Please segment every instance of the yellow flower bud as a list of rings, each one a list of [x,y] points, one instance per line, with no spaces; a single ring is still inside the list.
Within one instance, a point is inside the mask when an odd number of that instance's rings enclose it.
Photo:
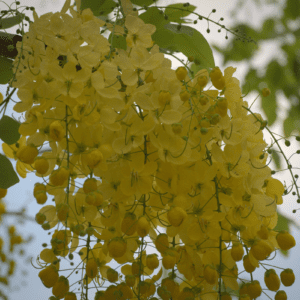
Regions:
[[[220,69],[218,68],[220,67],[217,67],[213,68],[209,75],[210,75],[211,80],[214,80],[215,81],[223,77],[223,75]]]
[[[65,296],[64,300],[77,300],[76,294],[72,292],[67,292]]]
[[[185,79],[188,72],[185,67],[178,67],[175,72],[177,79],[181,81]]]
[[[116,237],[109,241],[108,246],[109,255],[113,258],[117,258],[121,257],[125,254],[127,249],[127,245],[126,241],[122,238]]]
[[[69,209],[69,205],[66,203],[62,203],[58,204],[56,208],[58,220],[59,219],[61,222],[66,221],[68,215]]]
[[[168,254],[163,256],[162,261],[162,263],[165,269],[170,269],[174,268],[174,267],[176,263],[176,258],[174,254],[174,256],[169,253]]]
[[[67,168],[63,167],[62,167],[58,169],[53,171],[50,176],[49,180],[51,185],[57,186],[61,186],[64,185],[67,180],[69,176],[69,171]]]
[[[172,208],[168,211],[167,216],[168,220],[172,226],[177,227],[179,227],[187,216],[187,214],[185,210],[182,209],[184,208],[179,207],[176,207]]]
[[[266,271],[264,275],[264,280],[266,285],[269,290],[273,291],[277,291],[279,289],[280,285],[280,281],[279,277],[274,269],[270,269]]]
[[[130,287],[133,287],[135,284],[135,280],[136,280],[134,275],[127,275],[125,276],[125,280],[126,284]]]
[[[108,281],[109,281],[113,283],[117,281],[119,276],[118,272],[111,268],[110,267],[107,271],[107,277]]]
[[[16,157],[21,161],[24,163],[28,164],[32,164],[34,163],[34,159],[37,157],[38,153],[38,151],[36,147],[31,145],[27,145],[29,146],[24,146],[20,147],[16,153]]]
[[[152,255],[147,255],[146,260],[146,265],[150,270],[154,270],[154,269],[158,268],[159,264],[159,261],[156,254],[150,254]]]
[[[150,228],[150,224],[147,219],[143,216],[138,220],[137,225],[137,226],[136,230],[138,235],[143,238],[144,237],[148,235]]]
[[[144,266],[142,262],[140,265],[140,262],[134,261],[132,264],[131,270],[133,275],[138,276],[139,274],[143,274]]]
[[[225,78],[223,77],[219,78],[221,79],[216,80],[212,80],[212,82],[213,86],[219,90],[223,90],[225,86]]]
[[[264,240],[259,240],[252,246],[250,250],[254,257],[258,260],[263,260],[267,258],[272,252],[273,250],[271,246]]]
[[[34,166],[35,170],[40,174],[43,175],[48,172],[49,167],[49,163],[47,159],[43,157],[37,157],[34,162]]]
[[[160,234],[156,237],[155,244],[156,248],[160,253],[164,253],[169,247],[169,243],[167,234]]]
[[[214,285],[217,281],[218,275],[218,271],[217,273],[216,269],[212,268],[210,265],[206,265],[204,269],[204,273],[203,274],[204,278],[209,284]]]
[[[281,249],[286,251],[292,248],[296,245],[296,242],[293,236],[286,231],[282,231],[277,234],[276,239],[278,244]]]
[[[183,102],[188,101],[190,97],[190,93],[186,90],[182,91],[181,90],[179,97],[180,95],[180,98]]]
[[[41,225],[46,221],[46,217],[45,215],[41,213],[37,213],[35,219],[38,224]]]
[[[224,291],[221,295],[221,299],[219,300],[232,300],[232,298],[229,293],[225,292]]]
[[[158,100],[160,105],[163,106],[170,104],[171,99],[171,95],[169,91],[167,91],[161,90],[158,96]]]
[[[249,284],[247,289],[249,296],[253,299],[254,299],[260,296],[262,292],[262,289],[260,285],[259,281],[255,280]]]
[[[250,260],[248,255],[245,255],[243,258],[243,265],[246,272],[250,273],[255,272],[253,271],[257,268],[251,264]]]
[[[36,198],[37,203],[42,205],[43,204],[47,201],[47,193],[45,191],[41,190],[39,191],[38,191],[34,194],[35,200]]]
[[[197,78],[197,82],[199,86],[203,89],[207,84],[208,83],[208,79],[207,76],[203,75],[198,77]]]
[[[295,281],[295,276],[293,270],[288,268],[288,269],[283,270],[280,274],[280,278],[283,285],[285,286],[289,286],[293,285],[293,284]]]
[[[136,231],[137,224],[136,215],[133,213],[127,212],[125,215],[124,219],[122,221],[121,225],[121,229],[123,233],[129,236],[133,235]]]
[[[91,169],[93,169],[97,167],[103,160],[103,154],[99,151],[101,150],[96,149],[94,150],[92,150],[89,154],[88,153],[86,158],[87,160],[87,166]]]
[[[281,291],[277,291],[277,292],[274,299],[277,300],[287,300],[287,296],[285,291],[283,290],[279,290]]]
[[[235,243],[231,249],[231,257],[232,257],[234,261],[238,261],[242,260],[244,253],[243,245],[240,243],[236,243],[236,245]]]
[[[83,189],[86,194],[88,194],[89,193],[97,190],[97,180],[94,178],[90,178],[86,179],[83,185]]]

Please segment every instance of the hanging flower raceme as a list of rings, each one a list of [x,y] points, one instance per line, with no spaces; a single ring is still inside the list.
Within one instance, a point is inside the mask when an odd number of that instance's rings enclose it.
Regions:
[[[283,185],[271,176],[271,170],[260,156],[267,146],[263,138],[260,116],[247,112],[248,105],[243,99],[238,80],[233,75],[236,69],[230,66],[222,72],[218,67],[199,70],[192,78],[185,67],[179,67],[176,71],[171,69],[171,61],[165,57],[151,39],[156,27],[146,23],[134,13],[128,13],[132,5],[128,0],[124,27],[116,24],[105,24],[112,32],[111,42],[122,32],[126,37],[126,49],[113,48],[99,30],[105,23],[94,16],[90,9],[77,12],[66,4],[61,13],[50,13],[39,17],[34,13],[34,22],[22,43],[17,48],[37,48],[41,50],[25,55],[38,75],[17,71],[14,86],[25,89],[34,83],[35,97],[39,102],[34,127],[24,127],[21,145],[4,145],[3,149],[20,164],[44,180],[34,186],[34,196],[40,205],[45,205],[48,195],[53,195],[53,205],[46,205],[36,214],[36,222],[48,231],[58,224],[64,226],[52,234],[51,249],[44,249],[40,256],[49,265],[38,274],[46,287],[53,287],[53,295],[59,299],[75,299],[74,293],[69,291],[72,271],[65,277],[61,275],[64,269],[55,267],[59,256],[71,260],[78,249],[84,272],[81,279],[83,295],[87,295],[90,286],[97,287],[95,299],[147,299],[156,293],[163,299],[217,299],[222,293],[222,299],[231,299],[230,295],[217,287],[221,280],[226,288],[237,290],[243,299],[254,299],[262,294],[262,288],[258,281],[252,280],[239,289],[239,272],[236,262],[243,260],[244,269],[251,274],[278,249],[287,250],[295,246],[295,240],[289,233],[274,230],[277,220],[276,207],[282,203]],[[265,273],[265,283],[270,291],[277,291],[281,285],[278,276],[272,268]],[[28,112],[34,104],[25,91],[18,93],[22,103],[15,107]],[[293,283],[293,275],[287,268],[279,277],[286,287]],[[38,157],[38,147],[49,142],[51,151]],[[171,274],[159,282],[163,269],[169,270]],[[53,88],[47,100],[41,89]],[[108,263],[112,260],[123,266],[118,270]],[[283,297],[278,290],[276,298]],[[153,246],[151,253],[147,245]]]

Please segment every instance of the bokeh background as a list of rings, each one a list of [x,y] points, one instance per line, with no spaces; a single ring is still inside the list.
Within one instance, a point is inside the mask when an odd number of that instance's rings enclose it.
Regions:
[[[204,20],[200,21],[196,25],[190,24],[203,34],[213,49],[215,64],[223,70],[229,65],[237,68],[235,75],[240,81],[245,93],[250,91],[245,98],[250,104],[257,98],[251,109],[255,112],[259,112],[272,123],[271,129],[282,136],[286,133],[298,134],[300,114],[299,98],[300,68],[300,53],[296,51],[297,47],[297,39],[300,35],[300,6],[297,0],[190,0],[189,3],[197,7],[196,12],[206,17],[216,8],[216,12],[211,14],[210,18],[217,22],[223,17],[222,23],[228,28],[237,28],[237,25],[244,24],[240,29],[245,33],[258,41],[257,45],[235,41],[236,37],[229,32],[227,40],[225,29],[218,33],[219,26],[209,23],[210,34],[207,33],[208,22]],[[21,178],[18,184],[9,189],[5,201],[9,212],[17,212],[26,209],[27,219],[9,215],[3,217],[3,223],[0,228],[1,235],[6,235],[3,225],[15,225],[18,232],[31,241],[26,244],[18,247],[24,250],[24,255],[15,254],[17,269],[15,275],[11,278],[9,287],[0,284],[0,289],[7,294],[9,300],[41,300],[48,299],[52,294],[50,289],[45,288],[38,277],[39,270],[34,268],[32,264],[37,266],[36,259],[42,249],[42,244],[50,242],[51,237],[37,224],[33,220],[40,207],[36,202],[33,196],[33,187],[37,179],[34,174],[28,174],[26,179]],[[296,197],[290,194],[284,197],[284,203],[278,209],[279,213],[290,219],[289,228],[298,245],[286,255],[278,254],[270,264],[284,268],[293,268],[296,278],[295,284],[291,287],[285,289],[290,300],[299,299],[300,269],[299,249],[300,241],[300,211],[292,213],[293,209],[297,209],[299,205]],[[34,6],[39,16],[50,11],[55,12],[61,9],[65,0],[21,0],[20,11],[26,6]],[[299,149],[300,143],[296,142],[295,138],[291,138],[291,147],[283,146],[288,158]],[[291,178],[287,172],[278,172],[274,177],[290,184]],[[278,157],[274,157],[271,165],[272,169],[285,168],[283,161]],[[260,92],[263,87],[270,87],[272,94],[271,98],[262,98]],[[184,2],[176,0],[160,0],[156,5],[161,6]],[[263,280],[264,269],[260,267],[255,271],[254,279]],[[13,1],[0,2],[0,10],[7,9],[7,5],[14,7]],[[295,154],[291,160],[293,167],[299,169],[300,163]],[[18,119],[19,115],[12,111],[12,104],[5,113]],[[171,68],[175,69],[181,65],[179,61],[169,56],[173,63]],[[7,86],[0,85],[0,92],[5,95]],[[8,30],[9,33],[16,33],[17,26]],[[25,11],[26,15],[33,20],[31,11]],[[263,293],[259,300],[269,299]],[[275,293],[268,292],[273,300]],[[270,139],[267,133],[265,138],[269,143]],[[16,93],[12,98],[18,102]],[[182,55],[176,55],[180,58],[187,59]],[[0,263],[0,275],[3,270]],[[196,19],[191,14],[190,19]],[[0,153],[4,154],[1,146]],[[11,160],[14,166],[15,162]]]

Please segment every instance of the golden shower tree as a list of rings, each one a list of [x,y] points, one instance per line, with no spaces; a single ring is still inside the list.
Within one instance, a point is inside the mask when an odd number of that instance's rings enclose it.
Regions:
[[[222,71],[214,65],[214,58],[209,45],[197,29],[181,24],[189,22],[185,17],[190,15],[202,18],[189,3],[165,6],[153,5],[153,0],[77,1],[75,6],[67,0],[61,11],[40,16],[33,10],[34,19],[27,32],[20,30],[21,40],[15,41],[7,36],[8,52],[17,51],[13,61],[3,56],[7,64],[12,64],[12,71],[4,75],[20,100],[13,108],[16,112],[24,114],[25,122],[19,123],[5,114],[0,121],[2,147],[6,157],[1,154],[0,195],[4,197],[8,188],[17,183],[19,179],[7,157],[17,159],[16,170],[23,179],[29,171],[39,177],[32,193],[41,208],[36,214],[36,221],[44,230],[52,233],[50,244],[42,250],[37,261],[40,268],[39,277],[46,288],[52,288],[52,300],[99,299],[177,299],[230,300],[235,295],[244,300],[255,299],[263,294],[278,300],[288,299],[282,286],[291,286],[296,278],[289,267],[279,274],[265,262],[279,249],[288,250],[295,246],[295,240],[289,232],[275,230],[278,216],[277,205],[282,205],[285,188],[268,166],[268,157],[272,147],[265,142],[263,131],[269,132],[286,160],[297,195],[300,199],[293,169],[275,137],[260,114],[254,112],[242,95],[238,79],[233,76],[236,69],[231,66]],[[171,62],[165,55],[173,55],[180,51],[189,59],[174,71],[171,67]],[[266,269],[264,281],[268,289],[262,291],[262,279],[256,277],[255,270],[261,266]],[[244,270],[250,275],[245,279],[236,263],[243,260]],[[12,92],[0,104],[4,112],[11,99]],[[113,18],[97,18],[114,12]],[[1,202],[0,213],[5,213],[5,207]],[[74,287],[80,282],[79,290]],[[78,264],[71,263],[77,258]]]

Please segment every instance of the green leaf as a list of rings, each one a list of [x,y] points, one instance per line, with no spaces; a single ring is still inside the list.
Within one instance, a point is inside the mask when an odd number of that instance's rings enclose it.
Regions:
[[[277,169],[281,169],[281,160],[279,155],[278,152],[274,151],[272,151],[272,158],[274,161]]]
[[[297,106],[291,106],[290,110],[289,110],[287,118],[284,120],[283,124],[284,132],[285,136],[290,136],[293,131],[296,130],[300,131],[299,117],[299,113],[300,109],[299,105]]]
[[[278,35],[275,30],[275,20],[272,18],[265,20],[263,24],[262,29],[260,33],[260,39],[267,39],[276,38],[277,34]]]
[[[182,25],[180,30],[177,30],[177,25],[169,24],[163,26],[170,31],[172,31],[174,35],[173,45],[176,47],[177,52],[182,52],[186,57],[193,56],[196,62],[196,59],[200,65],[207,68],[211,68],[215,67],[215,64],[213,55],[212,50],[210,46],[204,37],[200,32],[193,28],[188,26]]]
[[[104,15],[106,15],[113,11],[116,6],[116,3],[112,0],[97,0],[99,1],[91,0],[82,0],[80,9],[83,10],[87,8],[90,8],[95,16]]]
[[[156,7],[149,7],[146,12],[139,15],[139,18],[143,20],[145,22],[143,23],[150,24],[148,23],[155,25],[156,27],[165,25],[166,24],[170,22],[166,20],[165,21],[163,14],[163,12]]]
[[[13,60],[7,58],[2,56],[0,56],[0,84],[7,84],[12,77],[13,77],[12,66]]]
[[[182,18],[187,16],[191,14],[196,8],[196,6],[190,5],[187,7],[182,6],[185,4],[181,3],[178,3],[176,4],[172,4],[166,7],[165,12],[165,14],[168,16],[168,20],[171,22],[181,23],[183,20]]]
[[[258,75],[256,69],[249,69],[248,72],[245,77],[244,84],[242,87],[242,91],[245,95],[252,91],[258,91],[259,89],[259,85],[261,82],[261,80]]]
[[[271,89],[271,93],[270,95],[266,97],[262,97],[262,107],[267,117],[268,121],[268,125],[271,126],[275,121],[277,117],[276,111],[277,109],[276,95],[275,90]]]
[[[287,0],[286,2],[286,6],[284,10],[284,18],[285,20],[294,19],[298,18],[300,14],[300,9],[299,0]]]
[[[0,18],[0,29],[7,29],[12,27],[20,23],[24,19],[25,15],[21,13],[19,13],[19,14],[13,17],[4,18]]]
[[[230,61],[241,61],[246,59],[250,59],[258,49],[258,45],[254,43],[247,42],[243,42],[237,39],[235,39],[225,48],[220,48],[214,45],[213,48],[220,52],[221,54],[224,58],[224,64],[225,64]],[[259,34],[252,28],[244,24],[241,24],[233,29],[233,31],[239,30],[239,35],[244,35],[249,38],[250,37],[255,40],[259,40]]]
[[[124,49],[126,52],[127,47],[126,38],[124,36],[120,35],[114,35],[112,40],[112,33],[111,33],[108,40],[111,45],[113,48]]]
[[[286,231],[290,232],[290,227],[291,225],[296,227],[299,231],[300,227],[294,220],[293,220],[283,215],[278,212],[278,221],[276,227],[275,226],[274,230],[278,230],[278,231],[282,230],[286,230]]]
[[[161,48],[168,50],[172,52],[181,52],[188,57],[189,56],[194,56],[195,60],[198,60],[199,64],[204,67],[211,67],[211,68],[215,66],[213,54],[211,49],[208,43],[201,33],[191,27],[187,26],[181,26],[180,30],[177,30],[177,25],[171,24],[167,21],[156,7],[151,7],[144,13],[140,15],[140,18],[146,23],[152,24],[156,26],[156,32],[152,36],[152,40]]]
[[[155,0],[131,0],[131,3],[139,6],[149,6],[155,3],[158,0],[153,1]]]
[[[281,84],[282,79],[282,75],[283,69],[281,65],[275,60],[273,60],[268,64],[266,74],[265,76],[272,85],[276,87]]]
[[[20,124],[20,123],[11,118],[11,117],[4,115],[0,121],[0,137],[2,140],[4,142],[9,145],[16,143],[20,138],[19,130]]]
[[[19,182],[19,179],[14,169],[12,164],[7,157],[1,154],[0,155],[0,171],[1,169],[0,176],[0,188],[5,189],[7,189]]]

